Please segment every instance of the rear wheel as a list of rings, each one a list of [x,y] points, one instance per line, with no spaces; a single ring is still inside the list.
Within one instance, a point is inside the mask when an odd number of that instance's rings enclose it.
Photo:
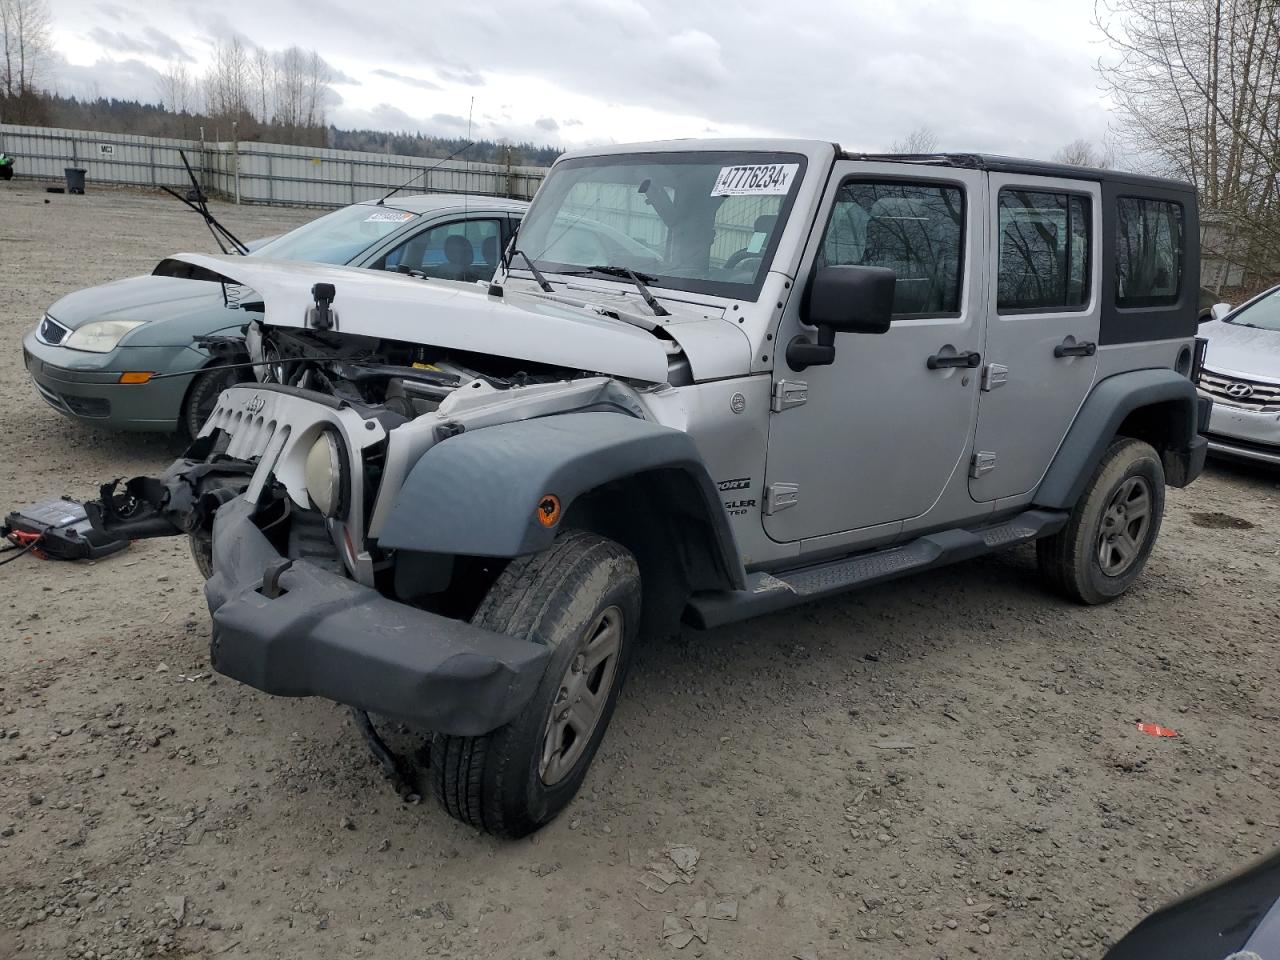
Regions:
[[[559,537],[548,551],[511,562],[489,591],[472,620],[477,625],[553,647],[542,681],[522,713],[506,726],[481,737],[434,736],[431,747],[431,776],[435,794],[450,815],[489,833],[509,837],[524,836],[551,820],[568,804],[580,787],[613,713],[634,642],[640,614],[640,577],[635,558],[617,543],[591,533],[571,531]]]
[[[213,575],[213,567],[211,538],[206,535],[189,534],[189,541],[190,550],[193,560],[203,579],[207,580]]]
[[[1161,526],[1165,496],[1165,476],[1159,455],[1149,444],[1132,438],[1117,438],[1109,447],[1062,531],[1037,543],[1037,556],[1041,573],[1051,585],[1073,600],[1090,605],[1107,602],[1123,594],[1142,572]]]
[[[194,377],[184,402],[179,425],[188,438],[194,439],[216,407],[218,398],[222,391],[252,378],[241,368],[232,368],[219,363],[209,367]]]

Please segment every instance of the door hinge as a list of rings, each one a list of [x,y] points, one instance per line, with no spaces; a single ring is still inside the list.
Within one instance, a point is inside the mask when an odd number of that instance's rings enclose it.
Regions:
[[[988,363],[983,368],[981,380],[981,389],[988,392],[1005,385],[1008,381],[1008,367],[1002,364],[994,363]]]
[[[771,404],[771,411],[778,412],[807,403],[807,381],[791,381],[783,379],[776,381],[773,385]]]
[[[996,452],[980,451],[973,454],[970,469],[970,478],[979,478],[995,469],[997,460]]]
[[[780,482],[771,484],[765,490],[764,515],[772,515],[798,504],[799,494],[799,485],[795,483]]]

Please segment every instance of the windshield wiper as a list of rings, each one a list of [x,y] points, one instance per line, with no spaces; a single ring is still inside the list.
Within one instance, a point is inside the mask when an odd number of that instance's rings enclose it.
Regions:
[[[532,259],[522,250],[513,246],[511,249],[511,254],[508,260],[508,273],[510,269],[510,260],[518,255],[524,260],[535,280],[543,291],[549,293],[554,292],[550,284],[542,273],[535,265]]]
[[[646,282],[653,283],[657,278],[623,267],[597,265],[582,268],[582,270],[566,271],[575,274],[600,274],[630,280],[638,290],[644,301],[656,316],[669,316],[670,312],[665,308],[661,304],[646,286]]]

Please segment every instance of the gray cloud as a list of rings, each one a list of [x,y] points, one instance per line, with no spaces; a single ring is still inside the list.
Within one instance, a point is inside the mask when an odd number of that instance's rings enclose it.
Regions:
[[[468,126],[468,121],[466,117],[456,115],[441,113],[437,113],[430,117],[430,122],[439,126],[464,129]]]
[[[535,121],[535,126],[542,130],[553,133],[559,130],[560,126],[554,118],[546,117],[541,117]]]
[[[442,78],[448,81],[469,86],[482,86],[486,83],[484,79],[478,72],[465,68],[456,70],[443,67],[436,69]]]
[[[100,26],[90,29],[87,36],[96,43],[107,50],[130,54],[151,55],[168,60],[177,60],[190,62],[194,59],[181,44],[167,34],[151,26],[144,27],[141,36],[134,36],[121,31],[111,31]]]
[[[373,69],[373,74],[421,89],[436,91],[443,89],[439,85],[428,80],[400,73],[384,68]]]

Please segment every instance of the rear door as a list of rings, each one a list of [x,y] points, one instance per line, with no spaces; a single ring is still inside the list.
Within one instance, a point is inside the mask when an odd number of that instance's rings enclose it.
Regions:
[[[990,175],[990,242],[995,276],[989,288],[987,333],[977,430],[969,482],[971,496],[981,503],[1031,492],[1043,476],[1093,382],[1098,363],[1101,245],[1098,241],[1101,218],[1101,191],[1098,183],[1008,174]]]

